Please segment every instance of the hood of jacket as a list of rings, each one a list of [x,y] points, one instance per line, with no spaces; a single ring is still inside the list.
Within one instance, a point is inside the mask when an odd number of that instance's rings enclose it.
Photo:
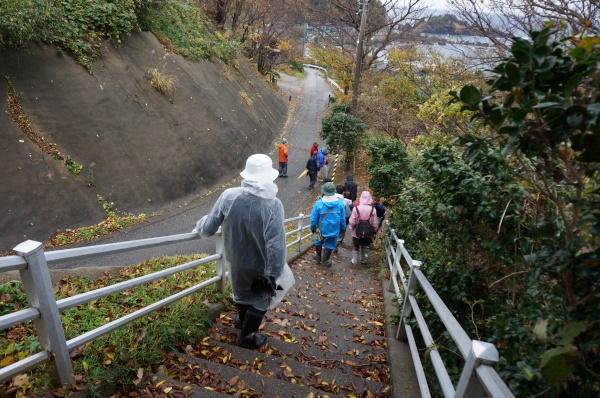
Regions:
[[[346,178],[346,181],[353,181],[353,177],[352,175],[348,175]]]
[[[372,196],[369,191],[364,191],[361,193],[360,200],[359,198],[360,205],[370,205],[373,203]]]
[[[245,194],[246,193],[266,199],[274,199],[278,191],[278,186],[274,182],[270,181],[263,181],[259,182],[250,180],[243,179],[241,185],[242,188]]]

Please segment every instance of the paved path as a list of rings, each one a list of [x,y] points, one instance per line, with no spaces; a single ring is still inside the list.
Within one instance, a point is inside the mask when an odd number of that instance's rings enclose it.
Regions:
[[[307,68],[307,77],[303,79],[283,75],[278,84],[282,93],[289,99],[291,108],[286,126],[282,126],[282,136],[288,139],[289,150],[288,179],[281,178],[276,180],[279,190],[278,196],[284,204],[286,218],[291,218],[311,207],[318,195],[318,191],[307,192],[308,177],[296,178],[304,170],[308,155],[308,150],[314,140],[322,141],[318,136],[321,126],[321,118],[327,107],[328,97],[332,90],[318,72]],[[209,212],[221,192],[226,188],[239,185],[241,177],[231,181],[223,181],[216,190],[165,211],[162,215],[154,217],[147,222],[95,240],[84,245],[109,243],[190,232],[195,226],[196,221]],[[138,263],[146,259],[166,255],[182,255],[194,253],[215,253],[215,242],[212,238],[183,243],[110,255],[53,265],[52,268],[102,267],[109,266],[126,266]],[[277,169],[277,146],[281,140],[277,137],[271,148],[265,148],[265,153],[270,154]]]

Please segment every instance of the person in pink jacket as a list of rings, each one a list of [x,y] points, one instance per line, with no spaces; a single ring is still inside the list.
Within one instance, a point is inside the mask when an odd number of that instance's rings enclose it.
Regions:
[[[369,191],[362,191],[359,201],[359,205],[353,207],[352,213],[349,220],[349,226],[352,232],[353,244],[354,248],[353,251],[352,264],[357,264],[359,260],[363,262],[367,259],[366,251],[366,247],[370,245],[373,237],[377,231],[378,227],[378,224],[376,212],[373,206],[373,199]],[[365,221],[371,225],[371,236],[365,233]]]

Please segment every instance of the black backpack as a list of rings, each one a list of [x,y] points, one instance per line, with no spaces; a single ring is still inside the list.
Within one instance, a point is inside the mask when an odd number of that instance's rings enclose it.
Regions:
[[[357,205],[356,209],[359,220],[357,224],[355,229],[357,237],[363,239],[368,239],[372,238],[375,233],[374,227],[372,225],[370,221],[372,215],[374,210],[373,206],[368,219],[366,220],[361,219],[359,210]]]

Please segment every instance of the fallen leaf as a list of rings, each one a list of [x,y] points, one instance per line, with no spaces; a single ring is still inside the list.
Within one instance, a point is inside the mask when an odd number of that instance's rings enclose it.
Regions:
[[[5,367],[15,362],[15,358],[12,356],[8,356],[0,360],[0,367]]]

